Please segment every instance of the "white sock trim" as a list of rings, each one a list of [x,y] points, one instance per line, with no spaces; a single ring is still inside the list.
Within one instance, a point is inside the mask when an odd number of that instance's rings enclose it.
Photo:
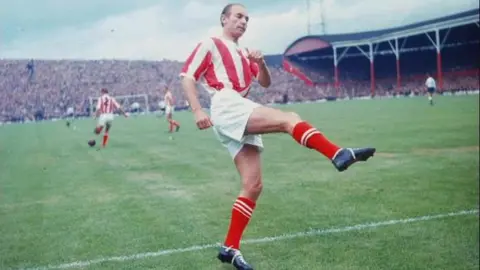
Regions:
[[[340,152],[341,150],[342,152],[343,148],[341,148],[337,150],[332,159],[332,160],[335,159]]]

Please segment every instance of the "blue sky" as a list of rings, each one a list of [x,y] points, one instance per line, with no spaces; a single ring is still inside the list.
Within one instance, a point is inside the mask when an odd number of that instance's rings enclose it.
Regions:
[[[161,59],[183,60],[198,41],[208,36],[220,33],[218,18],[222,8],[228,1],[222,0],[55,0],[0,0],[0,58],[86,58],[90,59],[111,58],[146,59],[156,60]],[[401,25],[480,7],[477,0],[401,0],[322,0],[327,33],[334,33],[370,30]],[[307,14],[309,13],[313,23],[319,23],[320,5],[321,0],[310,0],[310,12],[306,7],[306,0],[240,0],[236,1],[246,5],[252,18],[243,41],[244,45],[262,50],[265,54],[282,53],[286,46],[299,37],[307,33]],[[312,27],[313,33],[319,33],[320,27]]]

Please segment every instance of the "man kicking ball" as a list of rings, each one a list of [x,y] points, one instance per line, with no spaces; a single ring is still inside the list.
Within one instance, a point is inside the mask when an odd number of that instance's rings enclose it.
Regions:
[[[240,241],[256,207],[256,203],[262,191],[262,171],[260,156],[263,146],[261,134],[272,133],[287,133],[302,146],[316,150],[330,160],[338,171],[343,171],[356,162],[365,161],[375,154],[375,148],[343,148],[328,140],[325,135],[295,113],[283,111],[258,104],[246,98],[253,80],[256,79],[262,87],[267,88],[271,83],[270,74],[261,52],[242,48],[239,44],[239,39],[246,31],[249,19],[246,8],[240,4],[228,4],[221,13],[220,20],[224,35],[206,39],[198,44],[186,61],[181,73],[183,88],[190,104],[198,128],[203,130],[211,127],[219,140],[228,150],[241,177],[242,188],[232,208],[230,225],[222,247],[217,256],[221,262],[230,263],[238,269],[248,270],[253,268],[244,258],[240,251]],[[199,80],[211,95],[211,116],[203,111],[198,98],[196,84]]]

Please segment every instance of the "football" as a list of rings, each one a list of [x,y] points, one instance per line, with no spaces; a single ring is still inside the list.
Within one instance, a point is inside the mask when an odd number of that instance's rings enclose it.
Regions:
[[[95,146],[96,142],[95,140],[89,140],[88,143],[89,146],[91,147]]]

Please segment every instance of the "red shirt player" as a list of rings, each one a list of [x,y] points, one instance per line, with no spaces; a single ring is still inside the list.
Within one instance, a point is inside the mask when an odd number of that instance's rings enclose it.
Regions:
[[[262,189],[262,180],[260,154],[263,148],[261,134],[270,133],[288,133],[300,144],[308,148],[316,150],[330,160],[338,171],[343,171],[357,161],[365,161],[374,154],[375,148],[362,148],[358,149],[342,148],[329,141],[322,133],[295,113],[283,111],[258,104],[246,98],[251,84],[254,78],[264,88],[269,87],[271,82],[270,74],[261,52],[254,50],[248,50],[239,46],[239,40],[246,30],[249,18],[246,8],[239,4],[229,4],[223,10],[220,17],[223,33],[221,37],[210,38],[200,42],[186,61],[181,74],[183,87],[194,114],[197,127],[203,130],[212,126],[217,137],[228,150],[241,176],[243,185],[238,197],[233,205],[230,224],[224,243],[219,252],[218,259],[222,262],[231,263],[238,269],[253,269],[245,260],[239,250],[242,235],[251,217]],[[211,95],[211,116],[207,115],[200,106],[195,85],[199,80]]]
[[[97,125],[95,129],[95,134],[100,134],[105,125],[106,129],[103,138],[102,146],[105,147],[108,141],[109,135],[109,131],[112,125],[114,118],[114,111],[119,109],[122,113],[127,119],[128,116],[115,99],[108,94],[108,90],[105,88],[101,88],[101,95],[98,99],[96,107],[95,118],[99,118],[98,119]]]

